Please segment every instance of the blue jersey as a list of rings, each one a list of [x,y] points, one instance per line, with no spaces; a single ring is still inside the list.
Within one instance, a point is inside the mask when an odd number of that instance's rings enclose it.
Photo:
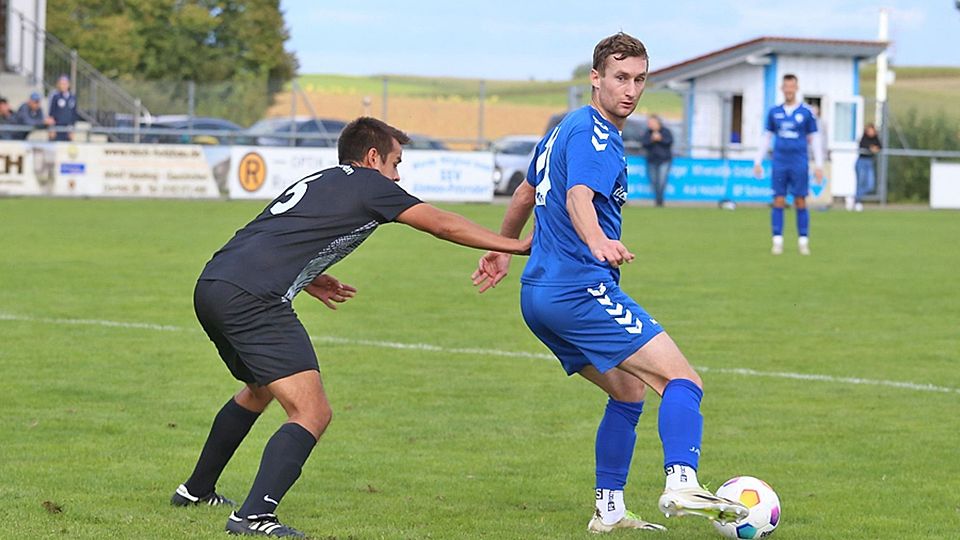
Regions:
[[[818,131],[816,118],[811,110],[805,104],[799,104],[792,113],[788,114],[782,104],[769,110],[767,118],[766,129],[775,135],[773,145],[772,154],[774,162],[786,163],[808,163],[808,147],[807,136]]]
[[[627,173],[622,137],[616,126],[604,118],[591,105],[568,113],[559,125],[538,143],[526,180],[536,189],[534,238],[530,256],[521,279],[521,283],[544,286],[574,286],[593,285],[605,281],[619,282],[620,272],[607,263],[598,261],[575,231],[566,206],[567,191],[575,185],[585,185],[596,193],[593,201],[601,229],[608,238],[619,240],[621,236],[621,208],[627,198]]]

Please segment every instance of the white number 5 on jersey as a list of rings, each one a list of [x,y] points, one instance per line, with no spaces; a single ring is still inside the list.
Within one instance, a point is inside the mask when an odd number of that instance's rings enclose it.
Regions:
[[[293,208],[306,194],[308,182],[315,180],[321,177],[322,173],[309,176],[302,179],[288,189],[284,194],[284,196],[290,195],[286,201],[279,201],[270,207],[270,211],[272,215],[279,215]]]

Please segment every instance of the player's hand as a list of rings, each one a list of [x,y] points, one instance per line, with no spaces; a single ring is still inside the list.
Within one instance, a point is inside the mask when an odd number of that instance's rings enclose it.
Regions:
[[[510,254],[495,252],[487,252],[479,261],[477,270],[471,276],[474,286],[479,287],[478,292],[482,293],[491,288],[495,287],[507,275],[511,258]]]
[[[755,164],[754,167],[754,174],[756,178],[761,179],[762,179],[763,175],[763,168],[761,164]]]
[[[606,262],[616,269],[623,264],[631,262],[636,257],[619,240],[605,239],[590,247],[591,252],[596,258],[602,262]]]
[[[814,169],[814,175],[816,183],[819,185],[823,183],[823,179],[824,175],[822,168],[818,167]]]
[[[343,303],[355,296],[357,289],[350,285],[342,283],[332,276],[323,274],[313,280],[304,290],[309,294],[324,303],[330,309],[337,310],[335,303]]]

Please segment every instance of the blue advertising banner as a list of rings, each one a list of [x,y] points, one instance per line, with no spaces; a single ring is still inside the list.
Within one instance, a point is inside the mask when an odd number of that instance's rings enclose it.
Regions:
[[[769,178],[770,166],[769,160],[764,162],[764,178],[758,180],[753,174],[753,162],[749,160],[732,160],[685,158],[673,158],[665,193],[665,201],[688,202],[715,202],[723,200],[729,200],[737,202],[768,203],[772,200],[772,191]],[[639,157],[628,157],[628,198],[636,200],[654,199],[653,191],[647,178],[645,158]],[[810,182],[810,195],[815,198],[819,196],[825,186]]]

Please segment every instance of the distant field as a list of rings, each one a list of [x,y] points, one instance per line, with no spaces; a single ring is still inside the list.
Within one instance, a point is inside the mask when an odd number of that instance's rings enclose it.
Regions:
[[[892,113],[898,116],[906,115],[912,108],[924,116],[946,116],[954,118],[960,123],[960,67],[893,67],[896,77],[894,84],[888,87],[888,98]],[[876,94],[876,66],[870,63],[861,70],[861,93],[866,98],[874,98]],[[868,119],[873,119],[873,107],[867,106]]]
[[[958,438],[960,288],[956,287],[958,214],[923,210],[813,213],[813,257],[769,255],[766,209],[626,207],[624,240],[640,257],[624,269],[623,285],[665,326],[704,376],[705,432],[701,479],[715,488],[732,475],[754,474],[777,489],[784,507],[776,540],[949,539],[960,530]],[[305,296],[295,304],[315,343],[334,410],[334,421],[280,508],[280,517],[318,539],[595,539],[585,529],[593,504],[593,438],[605,400],[600,392],[581,380],[568,379],[523,324],[517,307],[519,259],[504,284],[478,296],[467,279],[480,253],[430,238],[401,225],[388,225],[331,271],[360,290],[357,297],[333,313]],[[192,316],[191,293],[195,278],[211,253],[263,207],[259,202],[0,199],[4,227],[0,276],[0,361],[4,374],[0,453],[1,538],[98,539],[165,538],[222,539],[227,512],[219,508],[172,509],[168,497],[192,467],[213,414],[237,387]],[[664,521],[654,510],[662,485],[656,397],[650,397],[638,429],[638,443],[626,499],[632,509],[671,528],[661,539],[718,539],[709,523],[693,518]],[[244,496],[265,442],[283,419],[279,406],[269,408],[222,476],[218,489],[230,497]],[[496,205],[447,205],[492,228],[505,208]]]
[[[480,82],[475,79],[436,78],[390,75],[388,84],[387,119],[408,131],[451,140],[476,141],[480,135]],[[491,139],[513,134],[543,134],[550,115],[567,110],[568,90],[572,84],[588,89],[588,80],[575,81],[513,81],[493,80],[485,82],[482,131],[484,138]],[[298,84],[319,116],[349,120],[363,114],[383,115],[383,78],[379,76],[303,75],[298,78]],[[649,92],[642,99],[637,111],[657,113],[669,118],[681,118],[683,102],[672,92]],[[291,110],[291,93],[277,95],[276,103],[268,112],[269,116],[289,115]],[[302,115],[309,110],[299,97],[297,108]],[[369,105],[364,107],[364,98],[369,98]],[[590,98],[587,90],[583,103]]]
[[[472,147],[480,137],[491,139],[510,134],[538,134],[543,132],[550,116],[567,108],[569,87],[574,84],[587,89],[589,83],[586,79],[571,81],[526,81],[486,80],[483,123],[481,130],[479,108],[480,84],[478,79],[441,78],[389,75],[387,118],[408,131],[461,142],[458,147]],[[903,116],[912,108],[925,115],[945,115],[960,118],[960,68],[944,67],[896,67],[897,80],[889,89],[889,99],[894,115]],[[383,115],[383,77],[309,74],[298,77],[298,83],[315,111],[319,116],[349,120],[363,114]],[[677,94],[667,91],[645,93],[637,110],[642,113],[656,113],[671,119],[681,119],[683,114],[682,100]],[[875,96],[875,66],[869,63],[861,71],[861,91],[866,99]],[[289,115],[291,110],[291,94],[282,92],[269,112],[268,116]],[[307,115],[306,106],[299,97],[298,112]],[[868,106],[867,119],[872,120],[873,108]],[[369,105],[364,105],[364,98],[369,98]]]

